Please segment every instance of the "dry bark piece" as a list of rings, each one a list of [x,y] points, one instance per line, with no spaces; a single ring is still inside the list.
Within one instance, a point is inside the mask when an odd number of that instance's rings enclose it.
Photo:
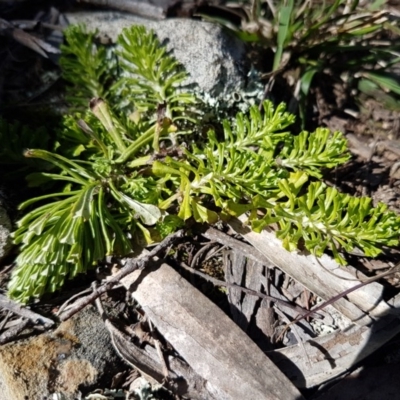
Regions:
[[[190,284],[166,263],[141,271],[135,272],[123,279],[122,283],[130,290],[159,331],[198,374],[207,380],[211,391],[221,400],[253,399],[268,400],[299,400],[303,398],[299,392],[286,377],[227,315]]]
[[[263,299],[259,308],[257,312],[256,317],[257,326],[270,341],[271,343],[275,334],[275,313],[273,307],[270,306],[267,300]]]
[[[293,382],[298,387],[312,387],[323,383],[341,374],[372,353],[400,332],[400,325],[398,321],[400,314],[400,293],[388,302],[381,300],[383,289],[382,285],[373,282],[347,295],[348,299],[341,299],[331,305],[344,315],[353,320],[353,324],[342,330],[328,335],[306,341],[303,348],[297,345],[274,351],[267,354]],[[266,256],[279,268],[294,279],[299,281],[312,292],[327,300],[351,287],[356,286],[357,282],[340,278],[339,276],[349,279],[359,276],[353,267],[339,267],[333,259],[324,254],[320,259],[325,271],[319,264],[314,256],[305,254],[301,252],[289,252],[284,249],[280,241],[273,232],[263,231],[259,234],[252,231],[238,220],[232,219],[229,224],[255,247]],[[304,359],[304,348],[312,365]],[[334,275],[325,270],[333,270]]]
[[[275,363],[292,381],[298,388],[310,388],[321,384],[347,371],[353,366],[378,349],[390,340],[400,332],[399,312],[393,309],[388,314],[383,316],[370,327],[353,325],[344,330],[310,340],[304,343],[305,350],[312,364],[305,363],[303,348],[297,345],[267,353]],[[396,296],[400,299],[400,295]]]
[[[342,267],[326,254],[317,259],[314,255],[304,252],[290,252],[284,249],[280,240],[276,237],[275,233],[265,230],[258,234],[252,231],[237,219],[230,219],[230,226],[239,233],[257,249],[272,261],[271,262],[309,290],[323,299],[328,300],[354,286],[358,283],[357,279],[361,280],[365,278],[361,273],[351,266]],[[379,316],[391,308],[382,300],[383,286],[375,282],[365,286],[358,290],[348,294],[345,298],[339,299],[332,305],[341,313],[359,326],[372,324],[374,315]]]
[[[224,264],[225,280],[229,283],[241,286],[243,283],[243,276],[245,272],[246,259],[242,254],[229,251],[224,251]],[[244,331],[246,331],[251,317],[253,313],[254,307],[250,311],[250,315],[242,310],[242,302],[243,292],[237,288],[229,287],[228,290],[228,300],[232,317],[235,323]],[[253,296],[252,295],[252,299],[258,299]]]
[[[35,324],[43,325],[46,329],[50,328],[54,325],[54,321],[48,318],[36,313],[31,310],[12,300],[1,294],[0,295],[0,308],[7,309],[16,314],[29,319]]]
[[[255,291],[260,292],[262,284],[260,277],[262,275],[264,267],[261,263],[254,262],[250,260],[246,260],[245,284],[244,286]],[[246,319],[247,322],[246,329],[254,313],[255,307],[258,300],[255,296],[251,296],[247,294],[244,294],[241,304],[241,310]]]

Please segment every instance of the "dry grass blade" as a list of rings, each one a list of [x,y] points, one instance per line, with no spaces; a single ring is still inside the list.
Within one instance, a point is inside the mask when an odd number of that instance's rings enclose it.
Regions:
[[[50,53],[59,54],[60,50],[48,43],[39,38],[32,35],[26,32],[21,29],[15,27],[10,23],[4,19],[0,19],[0,32],[9,36],[21,44],[27,47],[36,52],[42,56],[48,59],[46,52]]]

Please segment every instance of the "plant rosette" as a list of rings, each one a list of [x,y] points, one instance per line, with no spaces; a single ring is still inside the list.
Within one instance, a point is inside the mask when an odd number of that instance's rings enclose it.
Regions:
[[[47,162],[51,167],[27,177],[31,185],[48,184],[49,191],[41,196],[25,201],[19,208],[28,211],[20,220],[13,237],[20,250],[9,286],[9,296],[23,303],[62,288],[65,281],[85,272],[109,255],[123,256],[132,252],[134,243],[144,238],[146,243],[153,243],[184,226],[189,219],[210,224],[230,217],[248,214],[248,223],[256,232],[273,223],[285,249],[296,250],[300,244],[319,257],[326,249],[332,251],[336,260],[344,265],[345,261],[340,253],[358,247],[368,256],[378,256],[383,246],[397,246],[400,218],[382,203],[373,208],[371,198],[348,196],[322,182],[322,170],[343,164],[350,158],[346,140],[340,132],[331,133],[325,128],[294,135],[287,130],[294,123],[294,116],[286,111],[284,103],[276,106],[266,100],[261,111],[255,106],[235,117],[210,125],[209,116],[206,125],[202,120],[202,103],[191,90],[183,85],[186,73],[174,57],[162,46],[153,32],[148,32],[142,27],[134,26],[121,32],[115,47],[105,47],[95,40],[96,33],[88,33],[82,26],[71,26],[65,33],[66,41],[60,63],[66,80],[70,83],[68,94],[74,114],[65,116],[54,151],[30,149],[25,152],[26,158],[37,158]],[[87,112],[82,106],[91,98],[90,108]]]

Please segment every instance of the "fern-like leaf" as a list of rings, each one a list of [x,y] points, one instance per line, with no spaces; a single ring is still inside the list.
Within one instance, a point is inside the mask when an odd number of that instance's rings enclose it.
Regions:
[[[329,130],[325,128],[319,128],[313,133],[302,131],[299,135],[294,137],[290,143],[286,142],[286,146],[282,150],[279,155],[278,161],[281,166],[296,170],[301,169],[318,178],[322,178],[321,168],[332,168],[344,163],[350,159],[350,154],[347,148],[347,142],[342,133],[338,132],[331,134]]]
[[[166,117],[173,119],[182,118],[192,119],[193,115],[190,115],[190,105],[197,102],[196,97],[186,89],[185,91],[183,84],[188,75],[175,58],[168,53],[165,47],[161,45],[153,31],[147,32],[143,26],[134,26],[124,29],[118,40],[119,47],[116,53],[123,72],[120,78],[114,87],[121,99],[120,106],[127,106],[130,112],[136,110],[140,112],[155,111],[159,104],[166,104]]]
[[[97,32],[88,32],[84,26],[80,25],[72,25],[64,31],[66,44],[61,46],[62,54],[60,58],[60,65],[62,69],[62,77],[72,85],[69,89],[67,99],[75,108],[79,107],[84,108],[92,97],[108,98],[110,81],[113,79],[114,69],[112,56],[105,47],[96,43]]]
[[[255,213],[250,220],[253,230],[259,231],[268,225],[276,222],[280,225],[276,235],[283,240],[284,247],[291,251],[297,249],[301,240],[309,251],[319,256],[327,249],[332,251],[336,260],[342,264],[347,264],[338,251],[351,252],[355,247],[359,248],[368,256],[374,257],[381,253],[383,246],[392,246],[398,243],[398,234],[400,227],[400,218],[393,212],[388,211],[386,206],[381,203],[374,207],[370,198],[363,197],[358,198],[339,192],[336,188],[328,187],[323,182],[312,182],[307,187],[306,194],[298,196],[307,180],[303,179],[296,187],[294,183],[299,181],[300,174],[292,174],[289,180],[282,180],[279,184],[283,201],[266,200],[260,196],[255,197],[253,205],[258,209],[264,210],[265,216],[260,219]]]

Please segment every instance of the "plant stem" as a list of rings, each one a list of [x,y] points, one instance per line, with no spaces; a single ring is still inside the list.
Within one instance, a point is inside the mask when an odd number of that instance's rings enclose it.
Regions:
[[[121,136],[115,127],[110,111],[106,102],[100,98],[95,98],[91,100],[90,105],[91,110],[94,114],[100,121],[108,132],[117,146],[120,152],[123,153],[126,149],[125,144]]]
[[[156,125],[155,125],[150,128],[142,135],[127,148],[115,162],[120,164],[125,162],[132,156],[136,153],[144,146],[152,141],[156,130]]]
[[[35,149],[30,149],[24,152],[24,156],[27,157],[39,158],[44,160],[50,162],[66,172],[72,177],[79,183],[85,185],[87,184],[87,180],[94,179],[88,172],[88,170],[83,168],[76,163],[58,154],[49,152],[45,150]],[[67,165],[71,166],[79,172],[77,173],[72,169]]]

